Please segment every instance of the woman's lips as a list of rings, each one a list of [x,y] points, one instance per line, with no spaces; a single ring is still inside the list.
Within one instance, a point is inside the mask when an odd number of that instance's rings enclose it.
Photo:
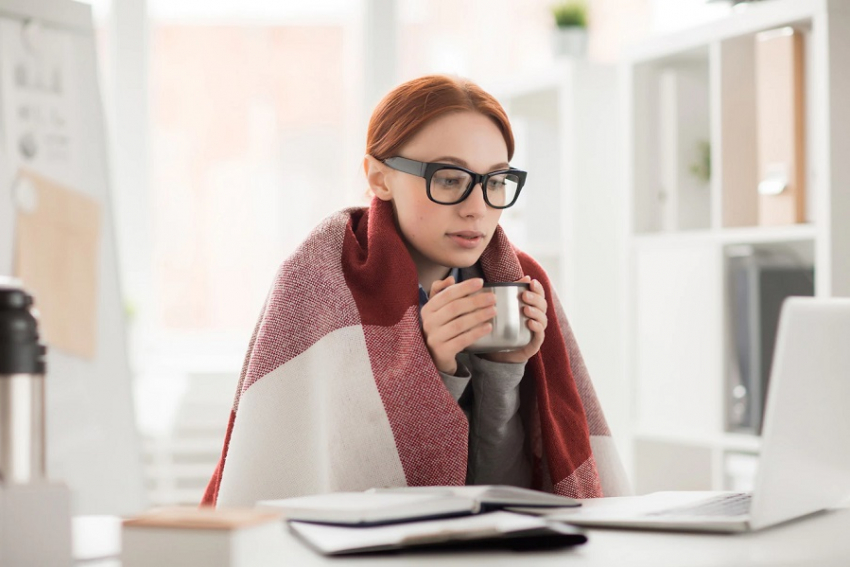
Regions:
[[[479,232],[471,231],[458,231],[460,232],[448,233],[448,235],[453,242],[460,247],[468,249],[472,249],[478,247],[484,240],[484,234]]]

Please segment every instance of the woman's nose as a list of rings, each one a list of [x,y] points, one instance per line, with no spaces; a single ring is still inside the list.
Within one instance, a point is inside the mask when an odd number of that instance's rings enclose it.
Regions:
[[[480,182],[475,184],[469,196],[459,204],[461,207],[461,212],[463,216],[483,216],[486,212],[488,206],[485,201],[483,188]]]

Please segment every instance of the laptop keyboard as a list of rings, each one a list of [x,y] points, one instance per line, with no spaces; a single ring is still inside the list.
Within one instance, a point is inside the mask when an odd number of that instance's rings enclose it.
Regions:
[[[735,516],[744,515],[749,513],[751,498],[751,494],[747,493],[734,493],[711,498],[705,501],[687,505],[662,510],[646,514],[648,516]]]

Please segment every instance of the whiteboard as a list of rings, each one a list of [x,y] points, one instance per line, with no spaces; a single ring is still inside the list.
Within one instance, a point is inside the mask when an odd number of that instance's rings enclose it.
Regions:
[[[135,426],[124,314],[119,286],[103,114],[98,81],[94,30],[89,6],[66,0],[0,0],[0,67],[0,92],[0,275],[13,275],[16,205],[13,188],[19,167],[24,167],[95,199],[101,207],[101,225],[98,255],[97,344],[93,359],[78,358],[48,346],[46,387],[47,409],[47,465],[50,478],[63,481],[71,488],[75,514],[127,514],[139,511],[145,506],[139,438]],[[56,104],[68,136],[54,151],[28,157],[20,147],[17,111],[24,91],[9,83],[9,70],[21,41],[37,42],[41,53],[47,53],[61,73],[62,97]]]

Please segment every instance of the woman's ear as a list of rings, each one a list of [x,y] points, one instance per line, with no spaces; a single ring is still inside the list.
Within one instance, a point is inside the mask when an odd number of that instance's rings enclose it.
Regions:
[[[367,154],[364,158],[364,169],[370,189],[375,196],[382,200],[387,201],[392,200],[392,190],[387,184],[388,167],[376,159],[372,156]]]

